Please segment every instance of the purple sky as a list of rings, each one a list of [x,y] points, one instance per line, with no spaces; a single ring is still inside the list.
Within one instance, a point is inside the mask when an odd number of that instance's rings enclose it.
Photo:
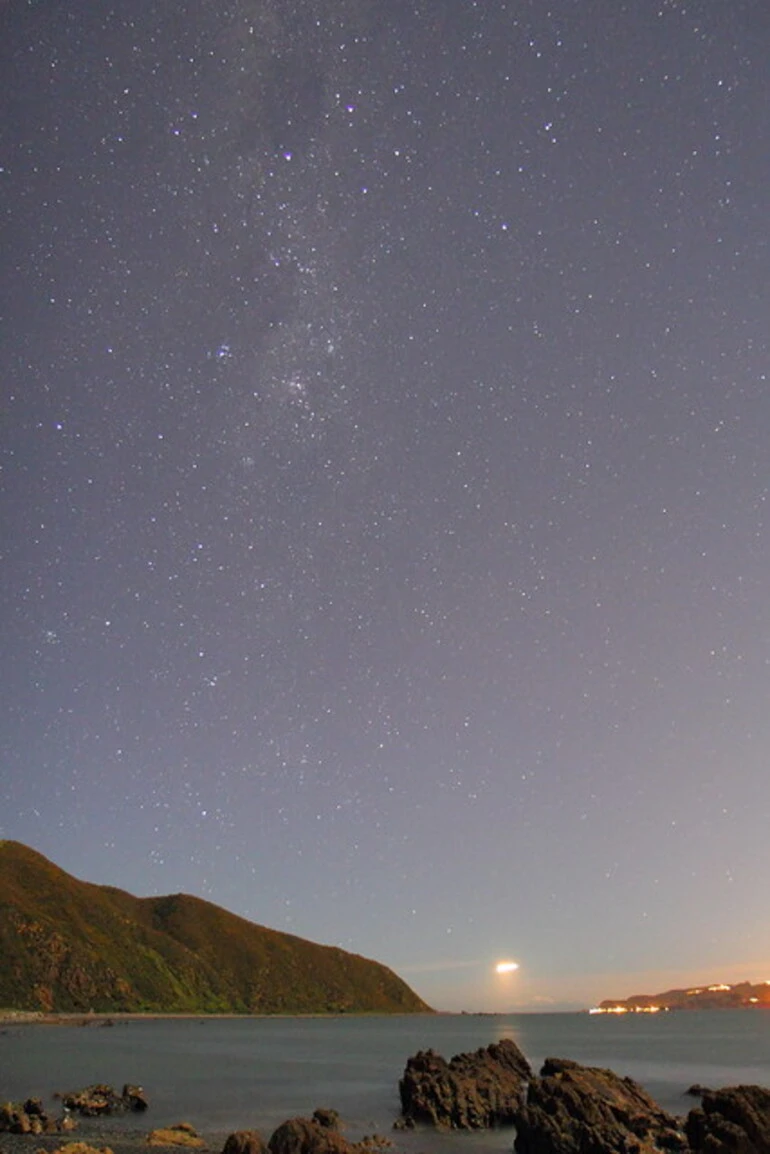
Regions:
[[[763,1],[476,0],[234,0],[121,6],[88,0],[10,0],[0,7],[0,133],[2,464],[2,614],[0,835],[25,841],[80,877],[145,894],[190,891],[256,921],[386,961],[438,1008],[562,1007],[694,981],[770,978],[768,819],[770,815],[770,402],[768,222],[770,218],[770,10]],[[515,975],[492,974],[501,957],[521,963]]]

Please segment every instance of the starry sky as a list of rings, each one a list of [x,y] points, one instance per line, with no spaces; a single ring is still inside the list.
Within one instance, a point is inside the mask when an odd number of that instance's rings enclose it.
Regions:
[[[560,1008],[705,979],[770,978],[768,818],[770,814],[770,403],[768,223],[770,216],[770,12],[764,0],[195,0],[119,5],[96,0],[5,0],[0,5],[0,122],[2,501],[0,834],[29,844],[75,875],[143,895],[189,891],[263,924],[381,959],[439,1009]],[[500,957],[519,961],[516,974],[493,976]]]

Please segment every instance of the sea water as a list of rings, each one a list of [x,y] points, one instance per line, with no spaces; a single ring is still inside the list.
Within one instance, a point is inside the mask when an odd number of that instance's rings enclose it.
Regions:
[[[0,1034],[0,1100],[39,1096],[53,1109],[53,1092],[74,1090],[99,1081],[121,1088],[125,1081],[143,1086],[150,1102],[149,1113],[107,1120],[115,1128],[157,1127],[187,1120],[202,1132],[219,1133],[241,1128],[256,1128],[266,1136],[287,1117],[310,1114],[319,1105],[338,1110],[351,1140],[373,1132],[388,1134],[399,1111],[398,1082],[408,1056],[430,1046],[447,1057],[509,1038],[518,1044],[536,1070],[547,1056],[570,1058],[586,1064],[610,1068],[641,1083],[665,1109],[684,1115],[694,1102],[685,1092],[694,1083],[712,1087],[749,1083],[770,1086],[770,1012],[746,1010],[624,1016],[575,1014],[376,1016],[370,1017],[116,1020],[114,1027],[82,1026],[9,1025]],[[510,1131],[476,1136],[397,1135],[399,1148],[444,1151],[491,1152],[511,1149]]]

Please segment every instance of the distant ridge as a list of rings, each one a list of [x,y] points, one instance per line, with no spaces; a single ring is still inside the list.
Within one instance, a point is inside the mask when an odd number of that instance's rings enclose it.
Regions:
[[[652,1013],[671,1010],[708,1010],[750,1008],[770,1008],[770,980],[757,983],[742,982],[734,984],[719,983],[669,990],[655,995],[635,995],[627,999],[614,1000],[610,999],[603,1001],[590,1012],[595,1013]]]
[[[430,1008],[392,971],[381,964],[347,952],[253,924],[209,902],[183,894],[139,899],[122,890],[79,881],[33,850],[15,841],[0,840],[0,1007],[51,1012],[140,1012],[247,1013],[431,1012]]]

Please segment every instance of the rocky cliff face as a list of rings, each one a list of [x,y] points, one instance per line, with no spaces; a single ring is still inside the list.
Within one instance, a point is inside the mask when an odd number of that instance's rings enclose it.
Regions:
[[[313,1012],[429,1012],[430,1008],[393,972],[375,961],[253,924],[210,903],[185,895],[140,899],[120,890],[79,881],[24,845],[3,840],[0,853],[0,1007],[53,1012],[105,1011],[288,1013]]]

